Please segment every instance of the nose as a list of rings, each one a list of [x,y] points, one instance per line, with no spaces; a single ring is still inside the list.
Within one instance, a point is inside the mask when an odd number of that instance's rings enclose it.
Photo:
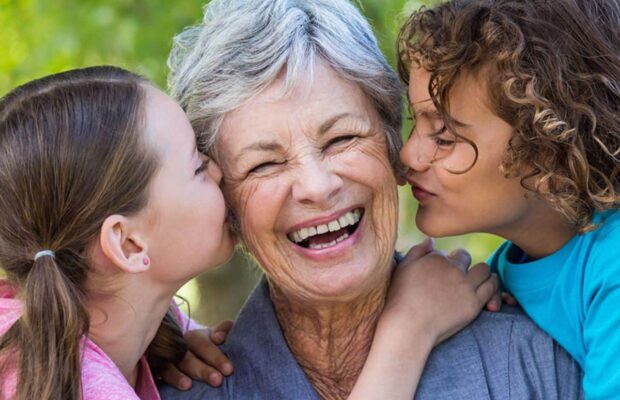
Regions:
[[[216,184],[220,185],[222,178],[222,171],[218,164],[212,159],[210,159],[209,164],[207,170],[207,172],[212,179],[216,182]]]
[[[421,144],[417,139],[416,141],[417,135],[416,134],[412,134],[402,148],[400,152],[400,158],[404,165],[408,167],[411,170],[418,172],[422,172],[430,168],[430,164],[428,162],[424,162],[421,158],[421,153],[422,149],[420,149]]]
[[[343,183],[342,178],[333,169],[329,162],[321,159],[310,157],[300,165],[299,172],[292,187],[292,195],[293,199],[301,203],[309,204],[310,203],[327,203],[341,190]]]

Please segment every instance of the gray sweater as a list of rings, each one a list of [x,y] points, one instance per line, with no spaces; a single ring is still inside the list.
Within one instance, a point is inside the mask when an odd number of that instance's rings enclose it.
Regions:
[[[415,399],[447,400],[520,399],[582,399],[581,381],[582,377],[579,367],[553,340],[539,329],[519,309],[504,307],[500,313],[483,312],[476,320],[456,335],[436,348],[430,356],[421,379]],[[226,379],[221,388],[213,388],[201,382],[194,382],[191,391],[180,392],[170,387],[161,387],[162,399],[292,399],[320,399],[288,348],[276,318],[265,278],[258,285],[244,306],[223,348],[236,367],[234,374]]]

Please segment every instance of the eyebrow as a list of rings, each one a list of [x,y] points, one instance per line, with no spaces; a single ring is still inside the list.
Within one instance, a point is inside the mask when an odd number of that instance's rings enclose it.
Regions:
[[[423,103],[432,100],[428,99],[415,103],[409,103],[410,113],[419,115],[425,117],[429,119],[444,119],[441,115],[435,108],[431,109],[427,108],[420,110],[416,113],[414,110],[413,105]],[[456,119],[451,115],[451,119],[455,126],[461,128],[467,128],[471,127],[471,125]]]
[[[264,152],[282,150],[283,148],[281,144],[275,141],[260,141],[251,144],[243,148],[235,158],[235,163],[239,161],[246,152],[253,151],[266,151]],[[320,125],[318,130],[320,136],[329,131],[338,121],[350,117],[366,122],[366,120],[356,115],[349,113],[340,113],[328,119]]]
[[[339,120],[349,117],[357,117],[349,113],[342,113],[334,116],[330,118],[323,123],[320,126],[318,131],[320,135],[322,135],[329,131]]]
[[[239,161],[245,153],[252,151],[262,151],[266,152],[271,151],[281,150],[282,148],[281,144],[275,141],[258,141],[247,146],[243,148],[240,152],[235,158],[235,164]]]

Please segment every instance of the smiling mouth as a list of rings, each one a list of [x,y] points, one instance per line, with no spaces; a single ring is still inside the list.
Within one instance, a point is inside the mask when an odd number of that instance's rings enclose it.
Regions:
[[[353,235],[359,226],[364,213],[364,208],[358,208],[348,212],[337,218],[324,224],[299,229],[289,233],[287,236],[290,241],[301,247],[309,249],[318,250],[332,247]]]

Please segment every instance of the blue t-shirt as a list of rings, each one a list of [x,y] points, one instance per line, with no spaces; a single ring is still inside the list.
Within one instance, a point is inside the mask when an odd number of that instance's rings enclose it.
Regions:
[[[620,210],[612,210],[594,215],[593,222],[600,225],[593,231],[575,236],[558,251],[542,259],[530,260],[524,252],[511,242],[504,242],[489,260],[489,265],[499,273],[504,288],[514,296],[530,317],[572,355],[584,369],[583,387],[587,399],[620,399]]]

